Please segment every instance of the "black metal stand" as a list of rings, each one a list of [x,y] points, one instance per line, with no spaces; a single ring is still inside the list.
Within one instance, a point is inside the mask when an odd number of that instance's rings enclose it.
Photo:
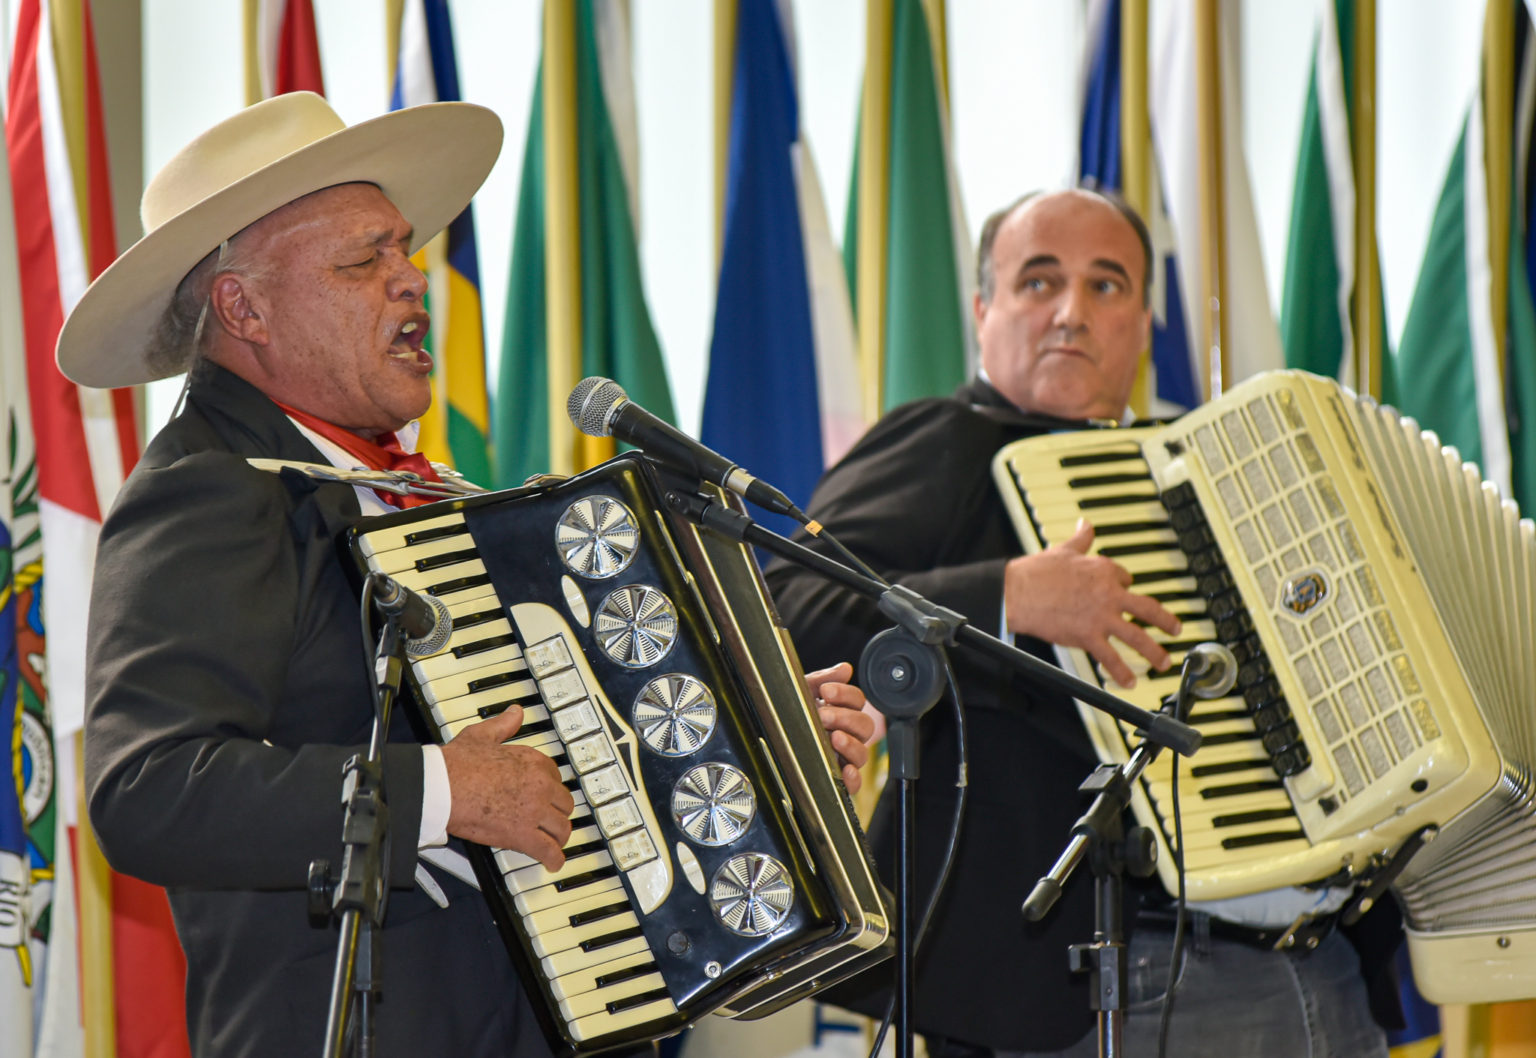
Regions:
[[[912,897],[913,887],[915,808],[915,781],[920,777],[919,726],[921,719],[941,697],[943,686],[941,647],[921,640],[906,628],[895,627],[879,634],[868,643],[860,659],[861,680],[869,700],[884,714],[888,722],[887,739],[890,779],[898,783],[897,819],[897,862],[895,867],[896,937],[897,943],[893,1017],[897,1058],[912,1058],[915,1036],[910,1018],[916,939]]]
[[[387,616],[374,660],[377,685],[376,711],[367,756],[353,755],[343,767],[343,856],[340,877],[333,880],[329,861],[312,860],[309,871],[310,919],[319,928],[339,919],[340,926],[323,1055],[327,1058],[341,1058],[350,1039],[352,1053],[362,1058],[373,1058],[375,1041],[374,1004],[380,989],[380,941],[388,894],[389,812],[384,794],[383,753],[393,701],[398,694],[403,669],[402,644],[395,619]]]
[[[1156,847],[1153,832],[1139,825],[1124,827],[1124,814],[1135,781],[1163,747],[1145,738],[1123,765],[1100,764],[1078,789],[1093,799],[1087,811],[1073,826],[1071,839],[1049,874],[1039,880],[1021,909],[1030,922],[1042,919],[1059,897],[1068,877],[1086,855],[1095,878],[1095,927],[1093,943],[1069,946],[1070,970],[1090,975],[1090,1008],[1096,1012],[1100,1058],[1119,1058],[1123,1055],[1124,995],[1127,961],[1122,910],[1125,872],[1139,878],[1151,876],[1156,866]],[[1196,669],[1187,661],[1176,693],[1160,713],[1182,724],[1190,700]]]

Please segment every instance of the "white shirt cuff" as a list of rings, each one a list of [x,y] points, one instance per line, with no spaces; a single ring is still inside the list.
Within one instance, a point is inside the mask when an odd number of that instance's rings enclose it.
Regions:
[[[451,790],[441,748],[436,745],[423,745],[423,799],[418,841],[418,850],[442,846],[447,843],[448,835],[446,828],[451,814]]]

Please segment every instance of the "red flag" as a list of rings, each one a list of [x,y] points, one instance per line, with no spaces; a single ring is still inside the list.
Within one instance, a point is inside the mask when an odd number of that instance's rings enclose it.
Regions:
[[[59,817],[79,825],[72,793],[76,738],[83,721],[85,616],[97,534],[104,513],[138,455],[137,429],[130,390],[104,391],[75,385],[58,372],[53,351],[64,317],[116,253],[100,90],[87,0],[64,0],[58,26],[42,0],[22,0],[11,67],[6,131],[16,231],[31,417],[36,440],[43,554],[43,590],[50,718],[54,732]],[[81,937],[76,975],[59,972],[76,948],[67,942],[77,915],[68,887],[57,892],[53,910],[56,944],[51,946],[44,1019],[59,1019],[51,1034],[58,1040],[77,1038],[83,1016],[50,993],[80,997],[99,1016],[83,1023],[112,1032],[119,1058],[173,1058],[187,1055],[183,991],[185,967],[170,921],[164,890],[114,876],[104,888],[82,883],[75,895],[112,906],[111,937]],[[100,977],[112,982],[113,996],[67,986]],[[72,858],[71,851],[59,848],[56,862]]]
[[[254,31],[254,39],[248,42],[247,61],[253,61],[258,71],[250,102],[288,92],[305,90],[325,95],[316,23],[311,0],[247,0],[255,5],[253,20],[247,23]]]

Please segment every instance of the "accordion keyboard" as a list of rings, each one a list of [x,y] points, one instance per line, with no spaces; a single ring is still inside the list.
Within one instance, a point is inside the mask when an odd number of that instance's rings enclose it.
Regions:
[[[547,616],[533,670],[478,558],[461,514],[418,522],[410,532],[374,534],[369,541],[378,568],[412,589],[442,599],[454,621],[444,650],[410,665],[418,694],[445,742],[465,727],[518,706],[523,709],[523,725],[510,744],[537,749],[553,758],[575,802],[565,864],[553,873],[523,853],[497,848],[490,851],[550,988],[577,1039],[595,1038],[675,1012],[620,876],[626,870],[643,893],[655,893],[669,882],[655,867],[661,834],[649,804],[642,813],[632,792],[614,796],[615,788],[628,788],[615,752],[589,751],[579,775],[572,763],[562,729],[573,746],[586,745],[581,736],[598,733],[598,718],[572,656],[571,635]],[[525,620],[535,624],[540,616],[536,611]],[[602,805],[595,812],[588,793]],[[606,765],[588,767],[599,756]],[[535,675],[543,675],[548,694]]]
[[[1182,627],[1176,640],[1154,628],[1147,631],[1169,651],[1173,665],[1167,673],[1147,673],[1129,690],[1116,686],[1083,651],[1066,652],[1069,668],[1139,706],[1154,710],[1177,689],[1178,671],[1189,648],[1204,642],[1223,642],[1241,656],[1248,667],[1245,681],[1254,700],[1264,705],[1258,672],[1266,662],[1242,617],[1223,612],[1221,621],[1211,614],[1213,604],[1180,541],[1180,534],[1130,431],[1114,431],[1095,446],[1048,461],[1037,457],[1015,472],[1029,481],[1027,504],[1041,547],[1069,537],[1081,517],[1090,520],[1095,530],[1093,552],[1115,560],[1131,573],[1134,590],[1157,599],[1180,619]],[[1241,692],[1222,699],[1194,701],[1188,721],[1202,733],[1202,748],[1194,759],[1161,753],[1144,773],[1137,794],[1144,806],[1143,818],[1155,819],[1165,884],[1172,886],[1173,768],[1178,766],[1186,867],[1192,872],[1218,864],[1264,863],[1279,849],[1305,847],[1306,840],[1281,775],[1295,769],[1298,740],[1294,726],[1250,705]],[[1137,740],[1132,731],[1093,709],[1080,707],[1102,758],[1124,760]],[[1126,651],[1126,660],[1140,672],[1146,662]]]

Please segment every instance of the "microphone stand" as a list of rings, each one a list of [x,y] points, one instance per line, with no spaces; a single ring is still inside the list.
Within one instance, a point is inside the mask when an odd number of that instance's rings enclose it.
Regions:
[[[336,918],[340,923],[323,1058],[341,1058],[348,1036],[352,1041],[352,1051],[361,1058],[373,1058],[376,1031],[373,1004],[380,991],[381,934],[387,902],[390,840],[383,771],[383,751],[393,702],[398,693],[403,671],[402,644],[396,615],[387,613],[373,664],[376,681],[376,708],[367,755],[354,755],[343,765],[343,856],[340,878],[333,880],[328,860],[312,860],[309,870],[309,912],[311,924],[320,929]]]
[[[871,599],[897,626],[875,637],[860,658],[869,697],[884,713],[888,704],[895,711],[888,735],[892,773],[900,782],[898,809],[897,919],[898,943],[894,1012],[899,1058],[910,1058],[914,1041],[909,1010],[914,956],[910,892],[912,862],[913,782],[919,777],[916,723],[939,698],[937,653],[941,644],[961,644],[1024,672],[1052,688],[1080,700],[1140,729],[1151,743],[1166,746],[1187,757],[1198,749],[1202,735],[1173,715],[1146,711],[967,624],[964,617],[902,586],[887,585],[756,524],[750,517],[702,496],[674,490],[666,493],[666,503],[683,517],[734,540],[749,543],[820,574]]]
[[[1073,826],[1071,839],[1049,873],[1039,880],[1021,908],[1027,920],[1040,921],[1055,903],[1072,871],[1087,856],[1095,878],[1095,927],[1093,943],[1069,946],[1069,962],[1072,972],[1090,974],[1090,1007],[1096,1014],[1100,1058],[1122,1057],[1127,959],[1122,916],[1124,871],[1143,879],[1154,872],[1157,852],[1152,831],[1141,825],[1124,828],[1123,815],[1135,781],[1163,748],[1149,737],[1140,742],[1124,764],[1100,764],[1079,787],[1080,792],[1093,798],[1090,807]],[[1166,701],[1162,713],[1181,723],[1187,713],[1195,671],[1187,658],[1176,694]]]

